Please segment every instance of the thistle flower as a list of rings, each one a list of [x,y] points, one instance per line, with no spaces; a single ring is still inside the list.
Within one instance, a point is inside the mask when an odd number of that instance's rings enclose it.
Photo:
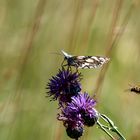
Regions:
[[[96,105],[96,101],[94,99],[90,98],[88,94],[86,93],[83,94],[81,93],[76,96],[73,96],[71,102],[67,104],[67,106],[66,107],[62,107],[61,112],[62,110],[61,114],[58,114],[58,120],[63,121],[64,125],[66,128],[66,130],[71,130],[70,133],[72,136],[74,135],[72,130],[76,131],[77,130],[81,130],[81,127],[82,129],[84,125],[91,126],[92,126],[97,122],[99,115],[99,114],[94,107]],[[84,132],[82,131],[81,131],[82,133]],[[68,135],[68,132],[67,133]]]
[[[76,139],[77,139],[82,136],[84,129],[83,130],[84,125],[82,121],[81,117],[76,111],[76,110],[74,111],[67,107],[66,107],[61,110],[62,112],[60,115],[59,113],[57,119],[61,121],[63,121],[63,123],[66,128],[67,135],[71,138]]]
[[[91,126],[92,126],[97,122],[99,115],[99,114],[95,108],[94,108],[96,104],[96,101],[94,99],[90,98],[90,96],[86,93],[82,94],[78,94],[80,95],[76,97],[72,97],[72,101],[73,102],[69,103],[68,108],[72,109],[73,110],[78,110],[76,111],[80,114],[83,121],[84,125]]]
[[[74,96],[76,96],[81,90],[81,86],[80,82],[81,78],[81,74],[77,72],[77,71],[73,73],[70,69],[65,70],[63,67],[61,71],[59,68],[59,73],[55,76],[53,76],[50,80],[50,81],[47,86],[47,89],[49,89],[48,94],[48,96],[52,96],[52,100],[56,100],[58,99],[60,104],[66,103],[71,101],[71,97]]]

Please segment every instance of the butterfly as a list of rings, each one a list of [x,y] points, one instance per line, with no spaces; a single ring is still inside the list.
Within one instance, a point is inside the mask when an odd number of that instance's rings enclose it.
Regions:
[[[129,83],[130,88],[128,90],[131,92],[133,92],[137,94],[140,94],[140,85],[130,85]]]
[[[64,61],[62,62],[62,66],[74,66],[74,67],[83,69],[90,68],[88,69],[93,68],[98,68],[103,66],[103,64],[107,63],[110,59],[106,57],[98,56],[76,56],[70,55],[64,51],[62,49],[61,51],[64,56]],[[63,65],[63,64],[66,59],[67,63],[66,65]]]

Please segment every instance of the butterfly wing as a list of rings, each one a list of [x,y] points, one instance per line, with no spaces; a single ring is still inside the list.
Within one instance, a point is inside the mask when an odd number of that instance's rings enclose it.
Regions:
[[[87,68],[97,68],[101,67],[101,66],[109,61],[109,58],[98,56],[74,56],[70,58],[66,61],[68,61],[68,65],[77,67],[78,68],[86,69]]]

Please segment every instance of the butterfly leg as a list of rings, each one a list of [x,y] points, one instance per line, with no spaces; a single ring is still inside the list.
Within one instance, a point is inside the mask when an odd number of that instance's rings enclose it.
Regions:
[[[64,59],[61,64],[62,68],[64,65],[65,59]]]
[[[71,71],[72,71],[72,70],[71,66],[67,65],[68,66],[68,70]]]
[[[76,67],[76,72],[78,72],[78,67]]]
[[[61,64],[61,67],[68,66],[68,64],[64,64],[65,60],[65,58]]]

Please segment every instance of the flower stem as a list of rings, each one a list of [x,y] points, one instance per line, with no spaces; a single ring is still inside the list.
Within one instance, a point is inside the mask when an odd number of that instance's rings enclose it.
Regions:
[[[97,120],[97,124],[100,128],[101,129],[110,137],[114,140],[116,139],[103,127],[103,125],[98,121]]]
[[[120,138],[120,140],[126,140],[124,136],[120,133],[118,129],[115,128],[113,131],[114,133],[115,131],[117,135],[118,134]]]
[[[100,116],[104,121],[108,123],[110,127],[103,125],[101,126],[105,129],[107,129],[111,131],[116,133],[120,138],[120,140],[127,140],[125,138],[120,132],[114,124],[114,122],[109,118],[105,115],[104,114],[100,114]]]

